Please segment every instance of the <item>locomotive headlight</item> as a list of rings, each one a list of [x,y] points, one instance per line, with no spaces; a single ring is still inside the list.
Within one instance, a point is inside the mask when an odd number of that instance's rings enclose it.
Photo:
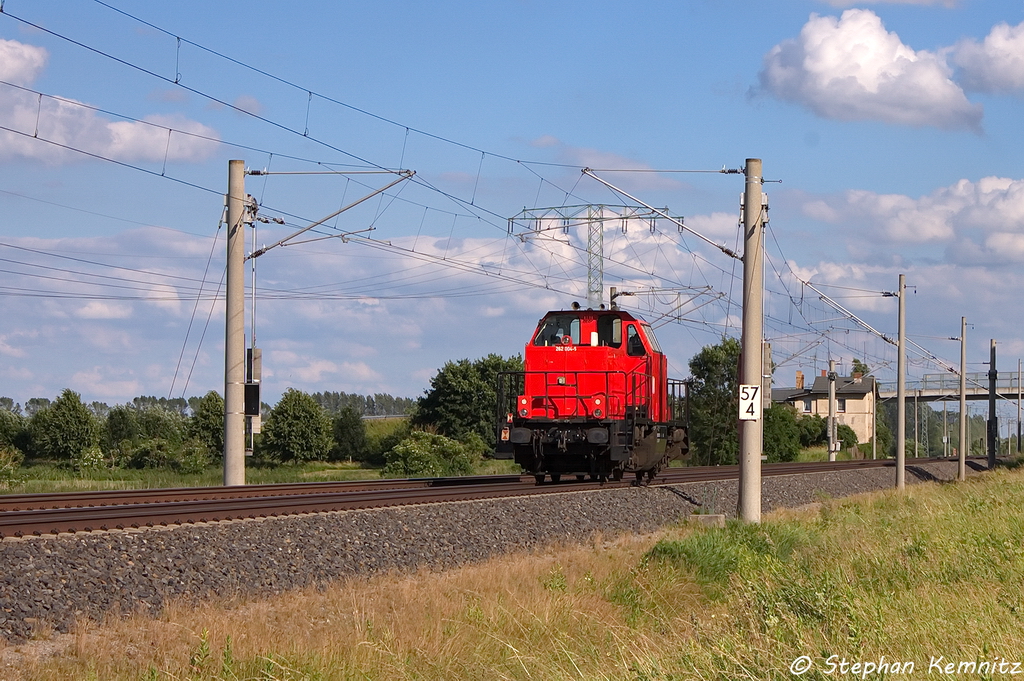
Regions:
[[[602,418],[603,414],[602,410],[600,409],[595,409],[593,413],[596,418]]]
[[[598,406],[601,404],[601,400],[600,398],[596,398],[594,401],[594,404]]]
[[[526,397],[522,397],[524,398],[521,398],[520,403],[525,406],[528,402],[527,398]]]
[[[520,416],[525,417],[527,416],[529,412],[528,409],[524,408],[519,411]]]

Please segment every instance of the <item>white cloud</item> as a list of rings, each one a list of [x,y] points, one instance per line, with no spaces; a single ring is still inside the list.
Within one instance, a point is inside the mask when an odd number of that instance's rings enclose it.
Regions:
[[[685,218],[684,224],[706,237],[716,241],[726,240],[730,242],[735,239],[739,230],[738,222],[739,218],[738,213],[715,212],[710,215],[697,215]]]
[[[0,337],[0,355],[17,358],[25,357],[27,353],[23,348],[16,347],[11,345],[7,342],[10,336],[4,335]]]
[[[0,161],[20,158],[37,159],[52,163],[62,163],[86,158],[76,153],[39,140],[45,140],[125,162],[191,162],[207,158],[216,149],[216,142],[192,136],[199,135],[216,140],[218,136],[212,128],[180,116],[146,116],[143,122],[110,120],[70,99],[39,98],[33,93],[0,85],[0,113],[5,121],[5,126],[23,133],[0,132]],[[14,41],[0,40],[0,79],[19,85],[30,85],[37,78],[47,58],[45,49]],[[169,133],[170,128],[182,131]]]
[[[0,79],[9,82],[19,85],[26,85],[34,81],[46,63],[48,54],[44,48],[24,44],[16,41],[0,39]]]
[[[904,44],[896,33],[887,31],[879,17],[870,10],[852,9],[844,12],[840,18],[811,15],[798,37],[778,44],[765,56],[763,68],[759,75],[762,89],[781,99],[803,104],[822,117],[843,120],[871,120],[916,126],[933,126],[946,129],[980,129],[982,106],[968,101],[963,91],[952,79],[951,69],[939,55],[924,50],[916,51]]]
[[[136,379],[122,380],[112,379],[107,375],[111,373],[118,374],[126,372],[109,367],[94,366],[90,371],[80,371],[73,374],[70,380],[70,386],[86,397],[86,401],[97,398],[101,400],[113,398],[121,398],[125,395],[139,395],[140,383]]]
[[[940,188],[928,195],[916,198],[897,194],[882,194],[861,190],[851,190],[831,199],[810,199],[803,206],[803,213],[809,217],[835,224],[866,227],[875,241],[886,243],[922,244],[936,243],[949,245],[949,258],[957,262],[973,262],[988,259],[1022,261],[1024,253],[1024,180],[994,177],[987,177],[974,182],[964,179],[952,185]],[[858,232],[855,238],[863,239],[864,233]]]
[[[1000,93],[1024,90],[1024,22],[1014,27],[1002,22],[995,26],[980,44],[973,39],[967,39],[957,44],[952,50],[952,61],[961,70],[961,79],[965,88],[972,91]]]
[[[75,312],[75,315],[84,319],[126,319],[132,315],[132,309],[130,305],[119,303],[113,303],[102,301],[91,301]]]
[[[652,167],[644,162],[611,152],[591,148],[571,146],[550,135],[545,135],[531,142],[532,147],[555,149],[558,161],[566,164],[605,170],[598,174],[604,179],[628,191],[640,191],[677,190],[684,185],[668,176],[652,172]],[[607,170],[621,170],[633,172],[614,173]]]
[[[232,103],[235,107],[245,112],[255,115],[261,115],[264,110],[264,105],[255,97],[248,95],[241,95]]]

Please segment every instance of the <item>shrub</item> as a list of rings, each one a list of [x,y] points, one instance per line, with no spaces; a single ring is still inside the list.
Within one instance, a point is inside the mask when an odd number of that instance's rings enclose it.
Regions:
[[[763,449],[769,462],[782,462],[795,460],[800,448],[801,430],[797,420],[795,410],[789,405],[773,403],[764,413],[763,436]]]
[[[179,412],[160,406],[152,406],[138,410],[138,420],[142,437],[152,439],[161,439],[180,444],[185,438],[185,417]]]
[[[858,438],[855,432],[850,426],[843,424],[838,424],[836,434],[840,442],[843,449],[851,449],[857,447],[858,443]]]
[[[91,470],[97,470],[105,467],[105,459],[104,454],[99,446],[93,445],[72,456],[70,462],[72,468],[77,472],[83,472]]]
[[[186,474],[202,473],[210,463],[210,461],[205,444],[198,440],[187,440],[183,443],[176,443],[160,438],[150,438],[142,441],[130,449],[126,463],[128,467],[143,469],[167,469]]]
[[[289,388],[271,412],[262,430],[262,451],[276,461],[296,461],[300,462],[326,459],[333,445],[331,419],[323,408],[309,395],[303,392]]]
[[[208,445],[202,441],[193,439],[187,441],[182,445],[179,458],[173,465],[178,472],[186,474],[198,474],[204,472],[211,462]]]
[[[211,391],[193,403],[193,414],[188,420],[186,431],[188,437],[200,441],[205,445],[208,456],[214,458],[222,456],[224,444],[224,399],[216,391]]]
[[[0,447],[5,446],[17,447],[20,437],[25,429],[26,421],[24,417],[9,410],[0,408]]]
[[[441,477],[467,475],[473,471],[474,456],[468,452],[466,447],[459,442],[440,435],[418,431],[414,431],[385,455],[387,463],[381,472],[381,477]]]
[[[360,414],[348,405],[341,408],[333,420],[333,432],[334,444],[330,456],[331,460],[339,461],[348,459],[358,461],[368,460],[370,453],[368,446],[366,426]]]
[[[0,445],[0,488],[6,488],[19,481],[18,471],[23,460],[23,455],[19,450],[9,445]]]
[[[82,403],[79,394],[66,388],[53,403],[37,412],[30,420],[29,427],[32,453],[42,457],[57,460],[69,461],[83,450],[95,444],[98,440],[99,430],[96,420],[87,407]]]
[[[109,453],[116,449],[121,443],[126,442],[132,443],[142,438],[142,432],[138,417],[138,411],[133,407],[126,405],[116,405],[110,409],[105,420],[103,433],[104,447]]]

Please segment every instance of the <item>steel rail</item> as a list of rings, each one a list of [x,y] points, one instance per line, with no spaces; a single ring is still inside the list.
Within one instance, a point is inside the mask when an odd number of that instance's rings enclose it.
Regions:
[[[333,483],[333,489],[324,489],[326,483],[294,483],[283,485],[266,485],[265,489],[227,488],[229,496],[223,496],[225,488],[200,488],[196,490],[140,490],[146,494],[162,491],[187,494],[172,500],[125,500],[121,503],[87,505],[80,501],[105,493],[42,495],[51,498],[59,496],[67,503],[77,496],[81,505],[66,507],[32,507],[0,511],[0,537],[71,533],[85,531],[152,527],[219,521],[263,518],[287,515],[406,505],[627,487],[629,482],[572,481],[565,484],[536,485],[532,476],[509,475],[462,478],[380,481],[380,487],[357,489]],[[892,460],[766,464],[763,469],[764,476],[805,474],[895,466]],[[736,479],[739,472],[736,466],[670,468],[650,484],[657,486]],[[943,457],[916,460],[923,463],[950,460]],[[207,492],[189,497],[187,492]],[[405,487],[396,487],[394,483],[405,483]]]
[[[34,509],[83,507],[146,503],[162,501],[167,502],[209,499],[246,498],[366,490],[435,487],[481,484],[504,484],[521,481],[522,476],[516,474],[434,478],[393,479],[283,483],[240,486],[219,486],[184,488],[154,488],[94,491],[0,495],[0,512]]]

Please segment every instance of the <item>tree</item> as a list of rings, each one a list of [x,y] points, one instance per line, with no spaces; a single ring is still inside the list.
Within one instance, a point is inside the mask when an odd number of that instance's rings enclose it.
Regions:
[[[132,406],[140,410],[156,407],[177,413],[184,416],[189,406],[189,401],[183,398],[168,398],[152,396],[139,396],[132,399]]]
[[[797,421],[801,447],[813,447],[827,442],[827,423],[826,419],[819,415],[803,415]]]
[[[13,447],[19,449],[23,434],[26,425],[24,417],[17,413],[6,409],[0,409],[0,448],[5,447]]]
[[[296,461],[300,462],[326,459],[333,445],[331,419],[325,410],[309,395],[303,392],[289,388],[271,411],[262,430],[261,449],[274,459],[281,461]]]
[[[799,453],[801,441],[801,432],[795,410],[791,405],[774,403],[764,411],[763,440],[763,452],[767,457],[767,462],[777,462],[794,461]]]
[[[854,374],[859,373],[863,376],[870,374],[870,369],[868,365],[858,359],[854,358],[852,362],[852,373]]]
[[[37,413],[48,407],[51,403],[48,398],[43,398],[35,397],[28,400],[25,405],[25,412],[27,416],[31,418]]]
[[[851,449],[857,447],[858,443],[858,438],[854,430],[849,426],[845,424],[837,424],[836,434],[837,438],[840,442],[843,449]]]
[[[47,407],[36,412],[30,421],[29,428],[33,453],[44,458],[59,460],[70,460],[86,449],[96,444],[99,433],[99,427],[92,413],[82,402],[79,394],[66,388],[57,399]]]
[[[192,413],[186,424],[186,432],[189,438],[197,440],[205,445],[208,456],[215,458],[222,456],[224,444],[224,423],[225,403],[220,394],[215,391],[210,391],[202,397],[190,402]]]
[[[460,442],[440,435],[415,430],[404,440],[390,450],[386,455],[387,464],[381,471],[381,477],[442,477],[468,475],[473,471],[474,458]]]
[[[341,408],[333,420],[333,430],[334,446],[331,451],[331,459],[337,461],[348,459],[358,461],[365,461],[369,454],[366,427],[360,414],[351,407],[346,406]]]
[[[108,412],[103,431],[104,449],[109,453],[124,443],[128,443],[128,447],[134,444],[142,437],[142,430],[139,422],[137,410],[127,405],[116,405]]]
[[[412,425],[435,427],[439,433],[461,441],[471,433],[475,433],[492,448],[496,444],[495,421],[497,376],[501,371],[523,371],[522,357],[505,358],[496,354],[490,354],[485,357],[474,361],[466,359],[446,363],[431,380],[429,390],[419,399]]]
[[[691,409],[690,431],[691,459],[696,465],[736,464],[739,447],[736,423],[738,416],[738,365],[741,346],[737,339],[724,337],[719,344],[706,346],[690,360],[689,365],[693,380],[690,393]]]
[[[151,439],[160,439],[165,440],[175,445],[180,445],[185,438],[185,416],[176,409],[165,406],[154,405],[138,408],[138,420],[143,437]]]
[[[4,396],[5,397],[0,397],[0,410],[8,411],[18,415],[21,415],[22,410],[20,404],[16,403],[12,398]]]

